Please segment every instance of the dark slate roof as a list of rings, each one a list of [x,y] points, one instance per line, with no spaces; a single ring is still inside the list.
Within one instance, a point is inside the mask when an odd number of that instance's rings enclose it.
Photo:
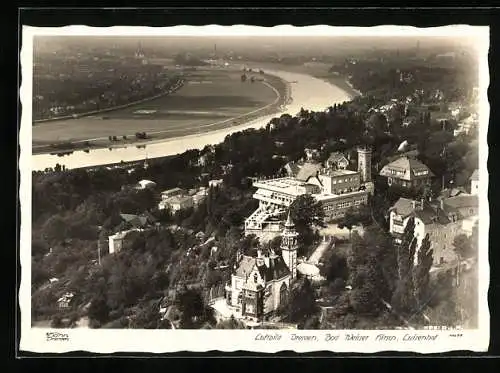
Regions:
[[[285,263],[282,257],[276,255],[269,258],[269,267],[267,267],[266,276],[266,281],[278,280],[283,278],[290,274],[290,270]]]
[[[297,180],[302,181],[307,181],[310,177],[315,176],[316,176],[318,172],[322,170],[322,166],[320,163],[306,162],[300,169],[296,177]]]
[[[251,272],[256,265],[260,275],[266,282],[274,280],[278,280],[283,278],[290,274],[290,271],[281,256],[271,255],[269,258],[269,265],[268,267],[263,259],[261,264],[257,266],[257,258],[249,256],[244,256],[240,262],[236,270],[236,276],[242,278],[246,278]]]
[[[424,202],[423,208],[415,208],[413,204],[413,200],[405,198],[400,198],[391,208],[390,210],[394,210],[397,214],[403,216],[403,218],[410,216],[418,217],[425,224],[430,224],[434,223],[443,224],[448,224],[450,221],[445,212],[438,207],[432,206]],[[414,201],[418,204],[422,202]]]
[[[439,208],[434,208],[426,204],[423,210],[417,210],[414,212],[415,216],[419,218],[425,224],[431,224],[433,223],[446,225],[446,224],[450,223],[450,219],[446,215],[444,211]]]

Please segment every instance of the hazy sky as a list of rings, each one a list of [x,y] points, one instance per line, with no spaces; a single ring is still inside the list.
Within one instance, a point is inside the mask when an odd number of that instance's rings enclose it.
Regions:
[[[320,51],[328,52],[334,49],[340,50],[369,49],[379,48],[384,49],[402,49],[415,48],[418,42],[421,50],[429,48],[441,48],[445,51],[456,46],[467,49],[472,48],[474,41],[464,39],[436,37],[317,37],[308,36],[304,37],[288,36],[278,37],[274,36],[246,37],[235,36],[217,37],[210,36],[204,37],[173,37],[169,36],[153,37],[149,36],[143,37],[109,37],[93,36],[89,37],[73,36],[66,37],[56,36],[45,37],[36,36],[35,41],[35,48],[42,50],[57,48],[73,45],[78,45],[86,47],[110,47],[114,45],[125,47],[134,47],[141,43],[143,48],[182,49],[187,49],[191,48],[209,50],[213,49],[216,43],[218,51],[243,51],[247,49],[267,49],[279,51],[306,50],[314,49]]]

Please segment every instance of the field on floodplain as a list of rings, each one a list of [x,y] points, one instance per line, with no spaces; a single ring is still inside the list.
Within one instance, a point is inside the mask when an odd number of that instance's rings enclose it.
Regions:
[[[230,126],[242,116],[276,102],[277,96],[273,86],[280,92],[284,86],[277,78],[264,75],[254,74],[256,81],[252,83],[249,75],[245,82],[241,82],[242,71],[212,69],[208,69],[186,72],[184,86],[174,93],[124,108],[85,117],[39,123],[33,126],[33,150],[50,144],[76,142],[88,140],[94,146],[107,146],[108,136],[115,136],[119,139],[113,143],[135,140],[135,132],[145,132],[152,138],[176,137],[219,129]],[[256,80],[265,79],[269,84]],[[128,140],[122,140],[125,135]]]

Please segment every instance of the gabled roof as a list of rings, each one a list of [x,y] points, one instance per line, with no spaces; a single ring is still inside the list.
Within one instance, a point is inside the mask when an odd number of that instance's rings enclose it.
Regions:
[[[293,176],[297,175],[300,169],[300,166],[295,162],[288,162],[285,166],[286,169],[287,167],[290,171],[292,177]]]
[[[423,206],[421,202],[405,198],[400,198],[389,210],[394,211],[399,215],[405,218],[412,216],[419,218],[425,224],[439,223],[440,224],[448,224],[450,221],[443,210],[438,207],[431,206],[427,203],[423,202]],[[416,208],[415,204],[422,206],[422,207]]]
[[[303,181],[307,181],[310,177],[315,176],[316,176],[319,171],[321,171],[322,167],[320,163],[306,162],[300,169],[296,177],[297,180]]]
[[[416,159],[407,156],[403,156],[392,162],[384,166],[380,172],[380,176],[393,177],[409,181],[424,177],[426,178],[433,175],[429,168],[424,164]],[[399,174],[393,175],[390,170],[394,170],[398,172],[404,172],[404,175]],[[427,171],[427,174],[418,176],[414,173],[423,171]]]
[[[345,160],[348,161],[344,154],[343,154],[339,152],[334,152],[332,153],[331,153],[327,161],[330,162],[337,162],[341,160]]]
[[[475,181],[479,181],[479,172],[476,168],[472,174],[470,178],[470,180]]]
[[[235,275],[240,278],[244,278],[249,275],[253,268],[256,263],[255,264],[255,259],[254,257],[246,256],[247,255],[243,256],[237,267]]]
[[[413,204],[413,200],[405,198],[399,198],[397,202],[390,208],[390,210],[395,212],[395,213],[404,217],[409,216],[414,210]]]
[[[269,266],[267,269],[266,277],[266,281],[276,280],[281,279],[285,277],[290,274],[290,271],[286,264],[281,256],[275,256],[269,257]]]
[[[252,271],[256,266],[260,275],[266,282],[281,279],[285,277],[290,274],[290,271],[286,264],[281,256],[275,255],[270,255],[268,258],[268,266],[264,259],[260,265],[257,264],[257,258],[249,256],[243,256],[243,257],[237,267],[235,275],[241,278],[246,278]]]
[[[156,218],[155,218],[148,212],[147,212],[143,214],[139,216],[140,215],[128,214],[120,214],[120,216],[123,220],[125,222],[135,227],[143,227],[147,225],[149,223],[154,223],[156,222]]]

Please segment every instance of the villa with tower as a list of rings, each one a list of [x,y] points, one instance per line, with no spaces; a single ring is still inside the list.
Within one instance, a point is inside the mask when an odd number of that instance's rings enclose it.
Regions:
[[[259,249],[256,256],[239,255],[230,283],[226,287],[226,305],[236,317],[256,322],[262,321],[287,305],[291,286],[297,277],[297,242],[298,234],[295,230],[289,213],[282,232],[281,251],[281,256],[271,250],[264,255]]]
[[[300,196],[306,194],[312,195],[316,200],[321,202],[327,221],[333,221],[343,217],[348,209],[358,207],[367,203],[369,194],[373,193],[374,185],[371,178],[371,158],[372,150],[368,147],[362,146],[357,149],[358,155],[358,170],[354,171],[346,169],[343,163],[333,162],[327,163],[326,167],[320,163],[308,162],[302,165],[295,176],[258,180],[252,184],[257,189],[252,198],[259,200],[259,206],[245,221],[245,235],[255,234],[263,243],[279,235],[283,227],[283,219],[293,202]]]

